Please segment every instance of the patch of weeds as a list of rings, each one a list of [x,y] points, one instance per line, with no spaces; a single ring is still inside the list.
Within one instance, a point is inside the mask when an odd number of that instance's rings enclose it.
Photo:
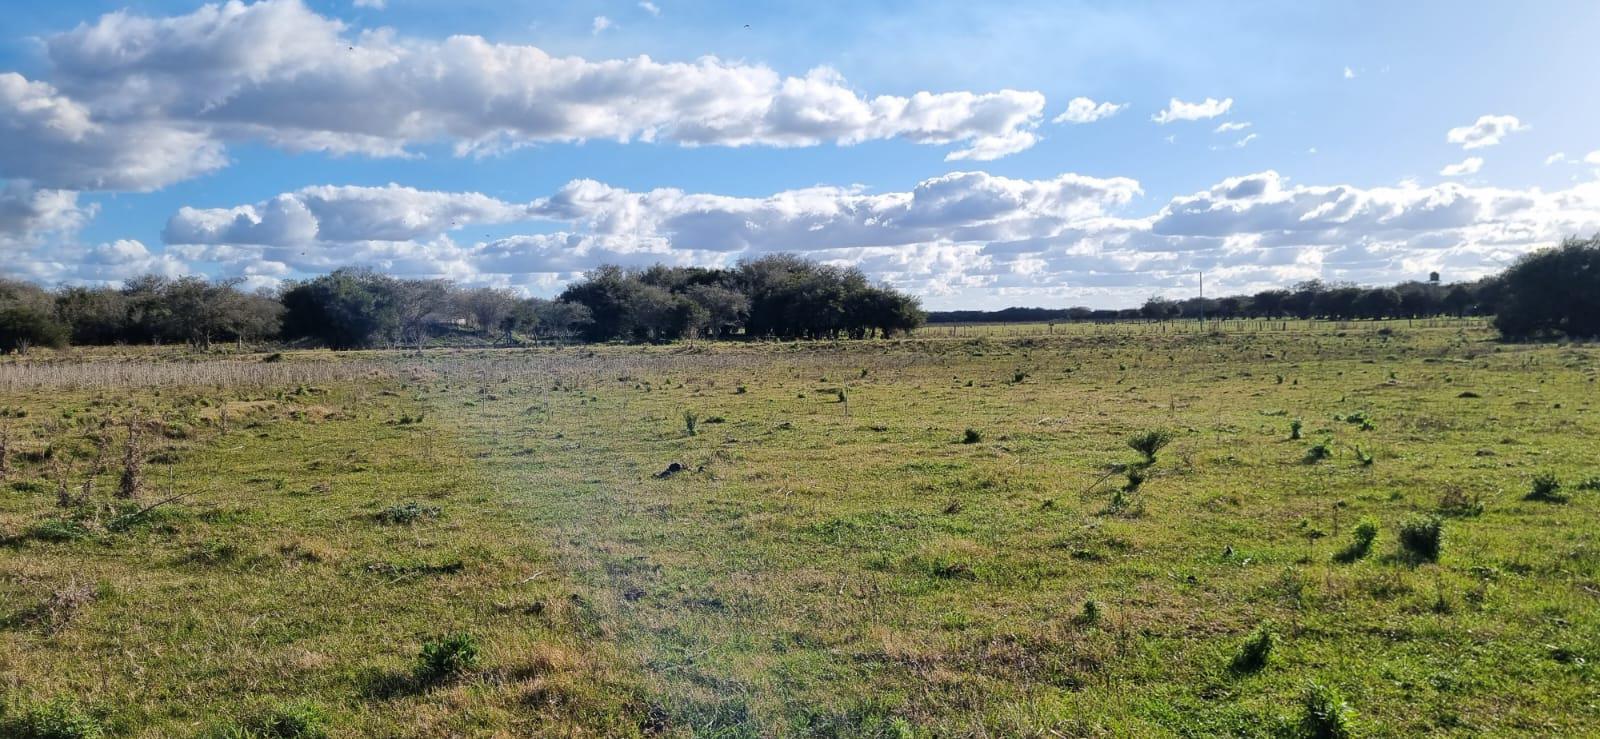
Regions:
[[[388,525],[410,525],[424,519],[430,519],[439,517],[442,511],[439,507],[424,505],[414,501],[408,503],[393,505],[385,508],[374,514],[374,518],[380,523]]]
[[[76,702],[66,698],[58,698],[47,702],[28,704],[12,703],[0,704],[0,735],[12,739],[97,739],[106,735],[106,728],[97,718],[81,708]]]
[[[1594,476],[1578,483],[1575,487],[1576,490],[1583,491],[1600,491],[1600,476]]]
[[[979,430],[969,427],[964,432],[961,443],[966,444],[976,444],[981,442],[983,438],[983,434]]]
[[[1303,423],[1301,419],[1293,419],[1290,424],[1290,440],[1300,440],[1302,437]]]
[[[1352,736],[1351,717],[1353,712],[1335,689],[1313,682],[1308,684],[1301,697],[1301,713],[1298,724],[1299,735],[1307,739],[1346,739]]]
[[[92,537],[93,533],[83,522],[74,519],[60,518],[49,518],[35,524],[28,529],[27,537],[39,541],[57,543],[76,541]]]
[[[1082,608],[1079,613],[1074,616],[1072,620],[1074,624],[1081,626],[1089,626],[1098,624],[1102,617],[1102,610],[1097,601],[1090,599],[1085,601]]]
[[[1437,561],[1442,550],[1443,538],[1443,521],[1437,515],[1412,516],[1401,523],[1398,534],[1399,541],[1403,554],[1414,561]]]
[[[1535,476],[1532,481],[1531,491],[1524,496],[1525,500],[1555,503],[1565,503],[1570,499],[1568,495],[1562,492],[1560,481],[1554,474],[1546,472]]]
[[[1364,467],[1368,467],[1372,466],[1375,460],[1372,454],[1364,451],[1359,445],[1354,447],[1354,453],[1360,465]]]
[[[1245,640],[1230,664],[1230,668],[1233,672],[1241,674],[1258,672],[1267,666],[1278,638],[1270,623],[1263,623]]]
[[[1352,541],[1343,549],[1334,555],[1334,561],[1346,564],[1353,563],[1366,557],[1369,553],[1379,531],[1378,525],[1370,520],[1364,520],[1357,524],[1352,533]]]
[[[688,436],[693,436],[697,435],[697,430],[699,419],[698,415],[692,411],[685,410],[682,415],[684,426]]]
[[[327,727],[329,720],[324,710],[314,702],[301,701],[270,706],[255,713],[222,732],[218,739],[326,739],[329,735]]]
[[[1480,495],[1476,494],[1470,495],[1458,486],[1451,486],[1442,494],[1436,511],[1442,516],[1461,517],[1475,517],[1482,514],[1485,508]]]
[[[475,668],[480,661],[480,644],[475,636],[465,632],[446,635],[437,639],[425,641],[421,648],[413,672],[415,679],[424,684],[431,684],[456,677]]]

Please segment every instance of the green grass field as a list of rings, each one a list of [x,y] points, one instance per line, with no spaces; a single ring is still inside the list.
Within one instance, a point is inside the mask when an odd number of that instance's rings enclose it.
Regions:
[[[1584,735],[1600,722],[1600,422],[1600,347],[1498,344],[1480,322],[1310,324],[1277,331],[1059,331],[1054,335],[922,335],[903,341],[213,356],[42,356],[0,365],[8,463],[0,513],[0,735],[39,736],[50,721],[111,736],[1168,736],[1304,734],[1308,685],[1319,684],[1356,735]],[[139,419],[143,475],[138,499],[116,498],[129,419]],[[1402,524],[1435,515],[1442,524],[1441,551],[1429,561],[1425,531],[1401,547]],[[1172,434],[1149,464],[1126,442],[1146,430]],[[84,504],[58,505],[62,483],[78,499],[99,455],[108,457]],[[1561,484],[1543,499],[1526,498],[1546,473]],[[1377,524],[1368,550],[1353,545],[1361,522]]]

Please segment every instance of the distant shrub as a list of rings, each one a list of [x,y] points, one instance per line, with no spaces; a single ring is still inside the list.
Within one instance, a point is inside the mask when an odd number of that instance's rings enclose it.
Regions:
[[[1378,525],[1374,522],[1367,519],[1357,524],[1352,533],[1352,541],[1343,549],[1334,555],[1335,561],[1342,563],[1351,563],[1359,560],[1367,556],[1375,540],[1379,530]]]
[[[1303,422],[1299,419],[1293,419],[1290,424],[1290,440],[1300,440],[1302,437]]]
[[[437,518],[441,513],[441,509],[437,507],[424,505],[414,501],[408,503],[393,505],[385,508],[376,513],[374,517],[381,523],[392,525],[409,525],[426,518]]]
[[[1554,474],[1546,472],[1535,476],[1532,482],[1532,487],[1529,493],[1524,496],[1524,500],[1558,503],[1564,503],[1569,500],[1569,496],[1562,492],[1559,480]]]
[[[963,444],[975,444],[981,442],[983,438],[982,433],[976,429],[970,427],[964,430],[962,441]]]
[[[1317,444],[1308,449],[1302,461],[1306,464],[1315,464],[1330,458],[1333,456],[1330,442],[1325,441]]]
[[[1587,479],[1577,484],[1574,488],[1580,491],[1600,491],[1600,476],[1596,476]]]
[[[466,672],[477,666],[480,656],[480,646],[476,637],[467,633],[455,633],[424,643],[420,651],[414,673],[418,680],[425,683],[437,682]]]
[[[97,739],[106,735],[106,730],[100,721],[82,709],[74,702],[65,698],[58,698],[47,702],[32,704],[0,704],[0,736],[12,739]]]
[[[682,417],[687,435],[692,436],[697,435],[697,428],[699,419],[697,414],[692,411],[685,410]]]
[[[1174,436],[1169,430],[1149,430],[1130,437],[1126,442],[1129,447],[1142,455],[1147,463],[1155,463],[1157,453],[1165,447],[1173,440]]]
[[[1437,561],[1442,549],[1443,539],[1443,521],[1437,516],[1414,516],[1402,522],[1398,532],[1400,546],[1407,555],[1414,559],[1424,561]]]
[[[1372,454],[1365,452],[1359,445],[1354,448],[1354,452],[1357,459],[1362,467],[1372,466],[1375,460]]]
[[[1095,600],[1090,599],[1085,601],[1080,613],[1073,617],[1073,623],[1080,625],[1092,625],[1096,624],[1100,621],[1102,614],[1101,608]]]
[[[1138,491],[1144,481],[1147,479],[1144,471],[1135,467],[1129,467],[1125,472],[1127,483],[1123,486],[1122,491],[1128,493],[1133,493]]]
[[[1306,687],[1301,699],[1301,714],[1298,727],[1300,736],[1310,739],[1346,739],[1353,735],[1350,719],[1351,710],[1335,689],[1313,682]]]
[[[1251,673],[1259,671],[1265,667],[1270,660],[1271,653],[1277,642],[1277,637],[1270,623],[1265,623],[1260,626],[1246,639],[1233,659],[1230,666],[1233,671],[1241,673]]]

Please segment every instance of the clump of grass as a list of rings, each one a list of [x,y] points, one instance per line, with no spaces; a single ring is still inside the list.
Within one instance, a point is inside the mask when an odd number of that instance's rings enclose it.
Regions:
[[[1316,464],[1333,456],[1331,442],[1325,441],[1324,442],[1314,445],[1307,451],[1302,461],[1306,464]]]
[[[1600,491],[1600,476],[1596,476],[1587,479],[1577,484],[1574,489],[1581,491]]]
[[[1073,617],[1072,622],[1078,625],[1083,626],[1095,625],[1102,619],[1102,610],[1097,601],[1090,599],[1085,601],[1080,612]]]
[[[222,734],[228,739],[326,739],[329,735],[327,727],[329,720],[323,709],[313,702],[301,701],[270,706],[250,716]]]
[[[1366,467],[1372,466],[1375,460],[1372,454],[1364,451],[1359,445],[1354,448],[1355,456],[1361,466]]]
[[[1469,496],[1464,490],[1456,486],[1451,486],[1441,496],[1437,511],[1440,515],[1459,517],[1474,517],[1482,514],[1485,508],[1480,496],[1476,495]]]
[[[1229,666],[1235,673],[1255,673],[1266,667],[1270,660],[1271,654],[1277,642],[1277,636],[1271,624],[1266,622],[1256,629],[1243,643]]]
[[[123,458],[123,467],[116,494],[118,498],[133,499],[138,497],[143,488],[143,475],[144,453],[141,435],[141,424],[131,418],[126,424],[127,432]]]
[[[1379,531],[1378,525],[1370,520],[1362,520],[1354,529],[1352,533],[1352,540],[1346,547],[1335,554],[1333,559],[1337,562],[1348,564],[1364,558],[1368,555]]]
[[[383,524],[396,525],[410,525],[424,519],[437,518],[442,512],[439,507],[424,505],[413,501],[387,507],[374,514],[375,519]]]
[[[1560,480],[1553,474],[1547,472],[1534,476],[1530,492],[1524,496],[1524,500],[1558,503],[1564,503],[1569,500],[1569,496],[1562,492]]]
[[[417,680],[425,684],[434,683],[460,675],[476,667],[480,659],[480,645],[476,637],[468,633],[454,633],[423,643],[413,673]]]
[[[1302,436],[1303,423],[1301,419],[1293,419],[1290,423],[1290,440],[1300,440]]]
[[[1126,482],[1122,489],[1123,492],[1130,493],[1137,492],[1147,478],[1145,473],[1142,469],[1135,467],[1129,467],[1125,472],[1126,478]]]
[[[969,427],[965,429],[961,443],[966,444],[975,444],[981,442],[983,438],[982,432],[974,428]]]
[[[1443,520],[1437,516],[1414,516],[1402,522],[1399,529],[1399,542],[1403,552],[1412,559],[1418,561],[1437,561],[1441,553],[1443,541]]]
[[[686,432],[688,436],[693,436],[697,435],[697,430],[699,419],[698,415],[694,411],[685,410],[682,416]]]
[[[47,702],[31,704],[0,704],[0,736],[18,739],[97,739],[106,735],[106,729],[100,721],[69,699],[59,698]]]
[[[1346,739],[1352,736],[1351,719],[1352,711],[1335,689],[1312,681],[1306,688],[1301,697],[1301,714],[1298,725],[1299,736],[1309,739]]]
[[[1154,464],[1158,452],[1164,448],[1173,440],[1174,436],[1170,431],[1159,429],[1150,430],[1136,434],[1127,440],[1127,445],[1143,456],[1146,464]]]

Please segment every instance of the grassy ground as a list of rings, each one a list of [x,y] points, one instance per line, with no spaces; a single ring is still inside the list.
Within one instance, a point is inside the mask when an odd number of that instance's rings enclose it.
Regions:
[[[0,681],[10,717],[77,711],[119,735],[268,734],[298,717],[335,735],[1004,736],[1023,735],[1280,735],[1297,731],[1308,682],[1337,691],[1362,735],[1582,734],[1600,718],[1593,661],[1600,653],[1600,491],[1583,488],[1600,474],[1595,347],[1498,345],[1476,324],[1306,326],[1286,331],[937,337],[891,342],[287,356],[267,372],[257,358],[122,389],[83,387],[125,374],[0,367],[12,418],[10,488],[0,498]],[[56,506],[57,465],[37,459],[47,442],[80,446],[75,481],[94,457],[91,418],[130,416],[156,419],[140,502],[114,500],[116,458],[85,508]],[[455,674],[423,674],[417,665],[424,642],[470,633],[481,653]],[[1442,552],[1435,563],[1398,545],[1402,521],[1435,514],[1443,524]],[[1147,429],[1173,434],[1148,464],[1125,441]],[[1538,474],[1559,479],[1565,502],[1524,499]],[[1363,520],[1379,527],[1366,556],[1341,556]],[[383,523],[382,510],[413,501],[413,523]],[[130,519],[129,512],[182,492],[191,495]],[[1271,650],[1245,648],[1265,629]]]

